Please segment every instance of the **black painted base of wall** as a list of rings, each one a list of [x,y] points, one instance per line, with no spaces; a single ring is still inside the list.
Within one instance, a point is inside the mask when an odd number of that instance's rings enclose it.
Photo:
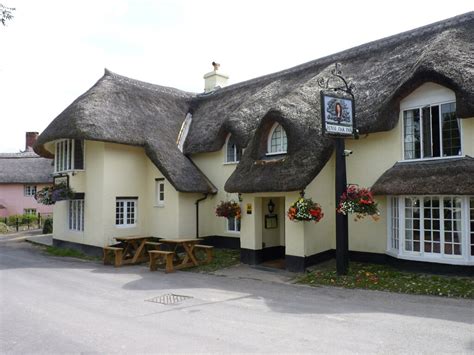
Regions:
[[[213,246],[217,248],[233,249],[237,250],[240,249],[240,238],[236,237],[236,238],[232,237],[218,236],[207,236],[205,237],[200,237],[205,240],[203,240],[202,244],[207,245]]]
[[[53,242],[53,246],[56,247],[66,249],[71,249],[79,251],[87,255],[97,257],[102,257],[103,255],[103,249],[99,247],[95,246],[88,245],[71,242],[57,239],[53,239],[52,242]]]
[[[474,276],[474,266],[442,264],[399,259],[385,254],[373,253],[354,251],[349,251],[349,257],[350,261],[367,262],[378,264],[388,264],[401,270],[413,271],[436,274],[446,274]],[[286,269],[292,272],[304,272],[309,267],[334,258],[336,254],[334,248],[320,253],[305,257],[289,255],[285,255]],[[264,250],[241,249],[241,262],[246,264],[255,265],[271,259],[264,259]]]

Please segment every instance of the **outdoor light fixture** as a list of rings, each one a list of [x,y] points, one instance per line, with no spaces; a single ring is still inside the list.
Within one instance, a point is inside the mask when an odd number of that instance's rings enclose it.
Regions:
[[[275,205],[271,199],[270,200],[267,206],[268,208],[269,213],[272,214],[274,211]]]

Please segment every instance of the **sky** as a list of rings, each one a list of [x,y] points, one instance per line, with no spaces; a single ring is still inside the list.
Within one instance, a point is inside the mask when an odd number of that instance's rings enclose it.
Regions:
[[[75,0],[0,0],[3,5],[15,8],[14,17],[5,27],[0,25],[0,152],[17,152],[25,148],[25,131],[43,131],[53,119],[80,95],[89,89],[104,74],[104,68],[131,78],[193,92],[202,92],[204,85],[203,75],[212,70],[211,61],[221,63],[220,72],[230,75],[229,84],[235,83],[282,70],[359,45],[474,10],[474,3],[470,0],[436,1],[432,2],[413,0],[383,1],[259,0]]]

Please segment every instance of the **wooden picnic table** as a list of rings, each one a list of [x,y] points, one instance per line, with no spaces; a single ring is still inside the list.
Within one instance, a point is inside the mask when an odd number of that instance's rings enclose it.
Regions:
[[[161,243],[170,245],[170,246],[175,254],[176,262],[175,268],[177,269],[194,266],[198,266],[199,262],[196,257],[194,253],[194,247],[202,241],[201,239],[191,238],[187,239],[160,239],[159,242]],[[180,259],[177,252],[179,247],[182,247],[185,252],[184,258]]]
[[[146,253],[145,243],[152,237],[137,235],[135,236],[131,236],[115,237],[116,240],[124,245],[122,264],[133,264],[143,262],[148,260],[148,256]]]

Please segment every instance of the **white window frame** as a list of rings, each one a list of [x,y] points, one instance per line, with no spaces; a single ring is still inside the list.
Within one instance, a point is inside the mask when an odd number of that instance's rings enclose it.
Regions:
[[[85,170],[85,143],[83,146],[83,169],[76,169],[74,165],[75,149],[75,139],[63,139],[55,142],[54,170],[54,173],[61,173],[75,171],[81,171]],[[67,156],[64,157],[65,154],[64,151],[67,150]]]
[[[234,218],[226,218],[225,221],[225,229],[227,233],[240,234],[241,226],[241,220],[238,220],[237,217],[232,217]],[[234,229],[231,229],[229,228],[230,220],[233,220],[234,222]],[[237,227],[237,226],[239,226],[238,230]]]
[[[272,152],[272,138],[275,131],[278,127],[281,127],[282,131],[286,137],[287,145],[288,148],[288,139],[286,131],[282,125],[277,122],[276,121],[270,130],[267,141],[267,151],[266,156],[272,155],[276,155],[287,154],[287,149],[289,148],[283,149],[283,136],[280,145],[279,150]]]
[[[68,220],[68,227],[69,231],[76,232],[84,232],[84,199],[72,199],[68,201],[68,212],[67,216]]]
[[[35,208],[24,208],[23,213],[25,215],[30,215],[32,214],[37,215],[37,209]]]
[[[24,196],[35,196],[35,195],[37,191],[37,186],[35,185],[30,185],[26,184],[28,185],[24,185]]]
[[[228,160],[228,155],[229,143],[231,140],[231,134],[228,134],[227,138],[226,139],[224,155],[224,164],[238,164],[240,160],[238,160],[238,151],[241,150],[240,155],[242,155],[242,150],[237,147],[237,146],[234,141],[233,154],[233,160]]]
[[[121,228],[129,228],[137,226],[138,216],[138,198],[116,198],[115,207],[115,226]],[[119,203],[123,203],[123,214],[122,218],[118,217],[117,204]],[[133,224],[128,222],[129,216],[128,218],[129,213],[133,213],[130,210],[131,208],[130,203],[132,203],[134,208],[133,207],[133,212],[134,217],[133,220]],[[123,222],[121,224],[117,223],[117,219],[122,219]]]
[[[459,265],[474,265],[474,256],[470,255],[471,246],[470,241],[470,222],[469,209],[470,199],[474,196],[456,195],[402,195],[400,196],[388,196],[387,205],[387,254],[402,259],[429,262]],[[406,234],[405,225],[405,199],[414,197],[421,201],[420,206],[421,207],[425,197],[430,198],[435,197],[440,199],[440,215],[439,219],[440,229],[440,253],[424,252],[424,208],[420,208],[420,247],[420,251],[407,251],[405,248],[405,238]],[[444,215],[442,209],[444,198],[455,198],[461,198],[461,255],[444,254]],[[394,227],[393,224],[393,208],[392,199],[398,199],[398,226],[399,236],[398,240],[399,246],[398,250],[391,247]]]
[[[165,180],[163,179],[156,179],[155,182],[155,206],[158,207],[164,207],[165,203],[166,194],[165,191]]]

